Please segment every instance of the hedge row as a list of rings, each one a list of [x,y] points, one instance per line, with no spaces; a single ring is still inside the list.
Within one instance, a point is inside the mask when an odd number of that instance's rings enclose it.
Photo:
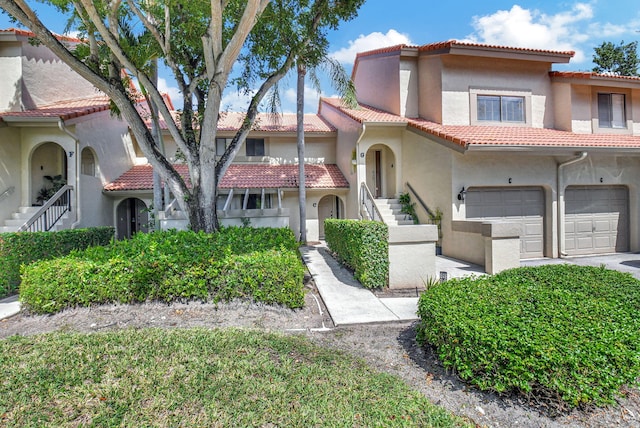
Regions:
[[[353,269],[355,278],[366,288],[381,288],[388,285],[389,266],[388,243],[388,226],[382,222],[350,220],[326,219],[325,224],[325,238],[328,246],[337,256],[341,262]]]
[[[20,280],[20,265],[40,260],[45,260],[66,255],[73,250],[80,250],[92,246],[108,245],[114,236],[114,227],[97,227],[96,228],[65,230],[58,232],[40,232],[0,233],[0,297],[3,297],[17,290]]]
[[[93,248],[61,258],[32,264],[23,269],[20,297],[26,309],[39,313],[54,313],[68,307],[110,303],[131,303],[160,300],[165,302],[195,300],[216,302],[244,298],[269,304],[280,304],[295,308],[304,306],[303,267],[295,246],[295,237],[289,229],[224,228],[217,234],[194,233],[189,231],[137,234],[130,240],[116,242],[105,248]]]
[[[429,289],[420,296],[418,312],[421,321],[418,327],[418,340],[433,346],[445,367],[455,370],[460,377],[483,389],[501,393],[512,392],[537,396],[539,401],[550,400],[553,405],[558,398],[569,407],[613,404],[624,385],[636,385],[640,376],[640,282],[628,274],[602,268],[570,265],[549,265],[537,267],[511,269],[494,276],[450,280]]]

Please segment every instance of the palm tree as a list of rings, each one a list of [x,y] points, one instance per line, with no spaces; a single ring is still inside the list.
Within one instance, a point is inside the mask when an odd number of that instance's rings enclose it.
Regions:
[[[299,181],[298,179],[299,193],[300,242],[306,243],[306,189],[305,168],[304,161],[305,157],[304,136],[304,98],[305,82],[308,70],[312,86],[319,93],[321,92],[319,78],[317,73],[319,70],[327,72],[330,79],[331,83],[340,95],[343,101],[347,106],[354,107],[357,105],[355,86],[340,63],[336,60],[325,55],[314,63],[309,63],[305,61],[305,57],[302,55],[298,57],[297,66],[297,145]]]

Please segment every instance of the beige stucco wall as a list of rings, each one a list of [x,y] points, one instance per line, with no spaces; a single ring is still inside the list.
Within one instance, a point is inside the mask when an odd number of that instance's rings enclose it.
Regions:
[[[22,73],[23,81],[22,100],[24,108],[28,109],[64,100],[94,97],[98,94],[97,90],[88,82],[78,77],[66,64],[61,61],[49,50],[43,46],[31,46],[26,40],[22,47]]]
[[[335,144],[335,137],[313,137],[305,136],[305,163],[317,163],[332,164],[336,163]],[[297,141],[295,137],[288,137],[280,138],[275,136],[268,139],[269,151],[269,155],[277,164],[297,163]]]
[[[2,70],[2,78],[0,82],[0,111],[20,111],[22,96],[22,82],[21,51],[20,44],[16,42],[0,43],[0,70]]]
[[[403,58],[400,62],[399,78],[400,100],[400,115],[407,117],[414,118],[419,116],[419,108],[418,104],[419,98],[418,86],[419,76],[418,61],[414,58]]]
[[[451,221],[466,220],[465,202],[456,198],[462,188],[468,189],[488,187],[522,187],[527,186],[542,187],[545,199],[545,256],[558,257],[557,164],[575,158],[575,154],[570,152],[556,155],[535,152],[514,154],[506,152],[472,152],[460,153],[421,135],[407,131],[402,142],[402,184],[409,182],[432,211],[439,207],[443,213],[442,231],[443,235],[443,254],[482,264],[486,243],[480,234],[452,230]],[[630,251],[640,251],[640,205],[637,184],[640,180],[640,156],[627,154],[607,155],[592,151],[584,161],[565,167],[562,179],[565,188],[572,185],[623,185],[629,188],[629,211]],[[421,222],[427,222],[427,215],[417,203],[417,212]]]
[[[367,57],[360,58],[353,80],[357,88],[357,96],[359,102],[397,114],[401,114],[400,79],[400,56],[396,53],[392,55]]]
[[[0,194],[10,188],[14,188],[13,192],[5,196],[0,202],[0,225],[3,225],[3,221],[8,218],[20,204],[22,193],[22,185],[20,169],[20,161],[22,156],[21,149],[21,145],[18,143],[20,131],[14,128],[0,126]]]
[[[360,150],[358,141],[362,132],[362,125],[354,120],[347,117],[332,107],[320,102],[319,112],[327,121],[337,128],[336,145],[336,163],[343,174],[349,183],[349,188],[344,195],[345,209],[345,218],[351,218],[355,219],[359,218],[359,205],[358,201],[359,189],[359,185],[357,173],[357,168],[352,162],[352,157],[355,152],[357,164],[362,164],[366,161],[359,153],[367,153]]]
[[[442,62],[439,56],[428,56],[419,58],[419,76],[418,81],[419,95],[419,116],[425,119],[438,123],[442,123],[443,114],[442,109],[443,109],[442,78]]]
[[[527,123],[534,127],[553,127],[553,106],[551,98],[551,84],[548,74],[550,67],[548,63],[467,57],[459,57],[454,55],[442,56],[442,123],[448,125],[467,125],[471,124],[470,108],[473,108],[469,94],[470,89],[500,91],[512,91],[531,92],[527,112],[532,118],[527,117]],[[420,77],[432,71],[426,68],[421,73]],[[426,61],[420,64],[428,64]]]

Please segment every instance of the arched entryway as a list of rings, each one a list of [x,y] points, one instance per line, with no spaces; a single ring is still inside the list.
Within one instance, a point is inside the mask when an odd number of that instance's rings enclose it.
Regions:
[[[377,144],[370,147],[366,155],[366,183],[369,189],[375,198],[392,198],[396,196],[396,162],[394,153],[388,146],[381,144]]]
[[[47,142],[36,147],[31,156],[30,163],[30,175],[31,185],[30,198],[32,204],[42,203],[44,198],[42,197],[52,186],[66,183],[68,175],[67,170],[67,157],[64,149],[56,143],[51,142]]]
[[[319,239],[325,239],[324,226],[324,220],[328,218],[344,218],[344,206],[342,201],[337,195],[326,195],[319,200],[318,207]]]
[[[117,219],[116,231],[117,239],[126,239],[131,238],[136,232],[148,232],[148,224],[149,220],[147,206],[142,200],[135,198],[127,198],[119,203],[116,213]]]

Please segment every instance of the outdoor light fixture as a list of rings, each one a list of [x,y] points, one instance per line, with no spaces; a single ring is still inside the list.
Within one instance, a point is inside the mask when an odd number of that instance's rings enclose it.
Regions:
[[[457,199],[460,201],[464,201],[465,197],[467,190],[466,192],[464,185],[459,193],[458,192]]]

